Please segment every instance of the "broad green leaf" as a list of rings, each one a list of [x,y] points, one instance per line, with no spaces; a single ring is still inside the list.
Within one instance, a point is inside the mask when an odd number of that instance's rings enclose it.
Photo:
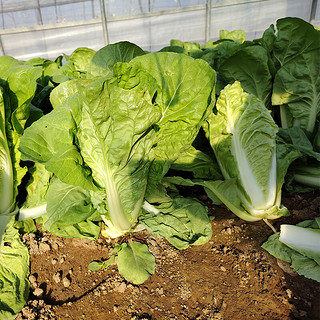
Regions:
[[[26,199],[22,206],[20,207],[19,212],[19,220],[24,220],[30,218],[34,219],[40,216],[46,212],[47,195],[48,189],[50,185],[52,174],[46,170],[44,166],[39,163],[35,163],[29,170],[30,178],[25,187],[26,193]]]
[[[216,79],[216,73],[203,60],[195,60],[187,56],[174,53],[160,52],[134,58],[129,65],[138,65],[152,76],[158,83],[158,87],[155,103],[160,106],[161,117],[157,124],[156,137],[157,143],[153,151],[154,157],[159,160],[152,165],[149,183],[151,189],[155,187],[160,181],[169,168],[171,163],[178,158],[179,154],[187,147],[191,145],[198,133],[202,123],[210,110],[214,101],[214,90]]]
[[[44,224],[44,228],[56,235],[59,230],[59,234],[68,233],[75,227],[75,232],[78,233],[79,229],[76,225],[83,222],[94,214],[96,210],[91,202],[91,197],[90,192],[79,187],[63,183],[59,179],[55,178],[49,188],[47,195],[47,213]]]
[[[278,144],[286,144],[286,147],[289,149],[300,151],[301,153],[309,156],[316,159],[316,160],[320,161],[320,153],[315,151],[310,141],[307,136],[305,131],[300,127],[294,127],[290,128],[280,128],[278,134],[277,133]]]
[[[23,64],[21,61],[17,60],[14,58],[10,56],[1,56],[0,59],[0,76],[3,80],[3,77],[7,70],[13,67],[18,66]]]
[[[99,236],[101,228],[100,224],[87,219],[87,220],[71,225],[66,225],[62,227],[50,228],[49,232],[55,235],[60,237],[71,238],[87,238],[91,240],[96,240]],[[45,214],[43,217],[45,218]]]
[[[281,66],[285,65],[287,63],[298,55],[304,54],[315,50],[319,50],[319,41],[315,41],[320,36],[318,31],[313,27],[313,25],[299,18],[287,17],[277,20],[276,26],[277,32],[276,39],[273,45],[273,53],[275,58]]]
[[[119,42],[114,44],[110,44],[104,47],[98,51],[96,53],[92,58],[91,63],[89,67],[89,72],[94,76],[102,76],[107,74],[113,71],[113,66],[118,62],[127,62],[131,61],[135,57],[140,56],[146,54],[141,48],[134,44],[126,41],[122,41],[124,42]]]
[[[35,220],[31,218],[28,218],[23,221],[16,221],[14,227],[18,229],[21,234],[28,233],[35,233],[37,232],[37,228],[35,222]]]
[[[280,105],[287,104],[290,113],[294,119],[290,126],[299,126],[312,133],[315,128],[315,123],[320,111],[320,32],[315,29],[312,25],[298,18],[286,18],[277,20],[277,25],[278,33],[274,45],[273,52],[274,58],[278,63],[277,67],[278,71],[275,77],[273,90],[272,101],[273,105]],[[284,124],[288,122],[284,112],[281,116],[281,120]]]
[[[96,52],[93,50],[89,48],[84,47],[80,47],[75,50],[68,58],[68,60],[72,61],[74,65],[76,70],[80,72],[87,72],[90,65],[92,59]]]
[[[161,237],[165,237],[172,245],[178,249],[185,249],[191,245],[201,245],[210,240],[212,234],[212,230],[208,214],[208,209],[195,199],[178,197],[173,199],[173,201],[155,206],[155,208],[160,212],[156,215],[153,213],[145,213],[139,220],[148,230],[151,233]]]
[[[30,178],[26,186],[27,195],[26,200],[23,205],[23,208],[32,208],[46,203],[46,198],[51,179],[52,175],[51,173],[47,171],[43,165],[39,163],[35,163],[29,170]]]
[[[118,268],[119,272],[126,280],[135,284],[141,284],[147,280],[154,272],[155,268],[155,259],[153,255],[148,251],[148,247],[144,244],[137,242],[129,242],[129,245],[123,248],[118,252],[117,263]]]
[[[28,279],[29,273],[29,256],[28,249],[21,241],[17,230],[13,227],[14,221],[14,217],[12,217],[10,222],[8,225],[8,229],[6,234],[4,240],[7,245],[1,245],[0,248],[0,318],[8,320],[16,318],[16,314],[21,311],[28,298],[29,290],[29,283]]]
[[[20,144],[20,150],[22,150],[22,160],[32,160],[44,164],[47,170],[57,175],[61,181],[91,190],[97,189],[92,179],[90,169],[85,165],[77,147],[74,143],[75,136],[74,135],[77,129],[75,120],[81,121],[81,102],[77,96],[70,102],[69,107],[63,106],[57,108],[37,121],[30,127],[26,129]]]
[[[110,258],[102,262],[94,261],[93,261],[88,265],[88,269],[92,271],[97,271],[101,269],[108,269],[111,265],[115,263],[115,255],[112,255]]]
[[[212,158],[202,151],[198,150],[191,146],[184,151],[180,153],[179,157],[175,160],[171,166],[171,169],[179,171],[184,171],[193,172],[195,178],[218,179],[218,180],[222,178],[219,168],[217,164]]]
[[[224,61],[219,68],[219,72],[224,79],[229,83],[233,83],[235,81],[239,81],[242,87],[245,91],[254,95],[258,98],[263,101],[266,107],[271,107],[271,97],[273,80],[270,73],[268,61],[269,61],[267,50],[260,46],[249,46],[238,51],[229,58]]]
[[[64,104],[66,100],[72,96],[76,93],[78,89],[77,80],[69,80],[71,81],[66,81],[62,83],[56,87],[51,91],[50,97],[50,101],[54,109],[55,108]]]
[[[204,53],[201,57],[201,59],[205,60],[213,69],[218,70],[223,63],[225,61],[239,50],[241,50],[246,44],[241,45],[240,43],[232,41],[223,41],[217,46],[216,46],[212,49],[204,52]]]
[[[274,83],[272,99],[272,103],[276,105],[288,104],[286,105],[294,119],[294,123],[291,125],[299,126],[312,133],[314,130],[317,118],[320,112],[320,44],[319,48],[309,52],[297,55],[281,67],[278,71],[275,78]],[[319,33],[319,37],[313,41],[320,43],[320,31]]]

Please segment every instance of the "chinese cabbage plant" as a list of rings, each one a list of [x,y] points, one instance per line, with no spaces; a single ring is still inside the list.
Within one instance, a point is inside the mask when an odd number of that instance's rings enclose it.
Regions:
[[[18,193],[18,188],[21,184],[23,178],[27,172],[27,168],[20,165],[20,161],[21,155],[18,148],[22,134],[30,113],[29,107],[37,88],[37,81],[42,72],[41,68],[24,65],[21,62],[10,57],[0,57],[0,172],[0,319],[14,319],[17,312],[21,310],[27,300],[29,292],[29,284],[28,280],[29,270],[29,255],[27,247],[21,242],[18,230],[15,226],[15,218],[19,210]]]
[[[163,52],[139,56],[133,59],[129,63],[119,62],[114,65],[111,74],[109,64],[105,76],[73,80],[62,83],[63,89],[59,86],[52,91],[54,110],[34,123],[26,130],[20,144],[23,160],[33,161],[44,165],[46,169],[54,175],[47,194],[47,212],[44,218],[44,228],[54,234],[65,236],[83,236],[95,238],[100,234],[99,222],[102,218],[105,224],[102,234],[113,237],[118,237],[140,228],[138,218],[143,212],[142,207],[147,208],[152,207],[144,204],[146,195],[151,202],[161,180],[181,151],[191,145],[214,101],[215,72],[204,61],[196,60],[184,55]],[[204,229],[211,234],[208,216],[203,219]],[[124,252],[134,251],[137,246],[129,242]],[[190,243],[197,242],[189,231]],[[138,280],[126,279],[143,282],[148,272]],[[171,210],[176,210],[178,206],[172,206]],[[208,237],[199,233],[198,237]],[[138,256],[139,249],[133,256]]]
[[[221,92],[216,104],[216,113],[211,113],[204,125],[205,131],[209,140],[224,180],[206,180],[194,179],[194,181],[177,178],[164,178],[168,182],[187,185],[197,184],[204,186],[209,196],[216,203],[222,202],[234,213],[239,217],[248,221],[255,221],[263,219],[275,219],[288,214],[288,210],[281,204],[281,190],[288,165],[300,154],[295,152],[286,153],[283,149],[278,150],[276,144],[276,136],[278,128],[263,102],[251,94],[245,93],[238,81],[231,85],[227,85]]]

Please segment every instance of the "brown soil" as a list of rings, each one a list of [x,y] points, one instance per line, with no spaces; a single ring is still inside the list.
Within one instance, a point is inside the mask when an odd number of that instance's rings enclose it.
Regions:
[[[212,222],[213,237],[207,244],[198,247],[194,246],[182,251],[176,250],[165,239],[158,239],[145,231],[137,233],[136,237],[148,245],[156,260],[156,273],[140,286],[133,285],[124,280],[115,267],[105,271],[88,271],[88,264],[94,260],[106,259],[114,244],[102,238],[94,242],[84,239],[67,239],[56,237],[41,231],[35,234],[24,235],[24,240],[29,247],[31,258],[31,289],[28,303],[17,317],[17,320],[25,319],[122,320],[130,319],[135,320],[189,319],[244,320],[250,319],[259,320],[320,319],[320,283],[305,278],[294,273],[285,263],[278,261],[261,248],[261,244],[273,233],[263,222],[249,223],[239,219],[223,207],[213,206],[203,194],[201,199],[208,204],[215,218]],[[286,194],[283,198],[283,203],[291,210],[291,215],[271,222],[278,230],[280,223],[294,223],[320,215],[320,196],[310,193],[303,195]]]

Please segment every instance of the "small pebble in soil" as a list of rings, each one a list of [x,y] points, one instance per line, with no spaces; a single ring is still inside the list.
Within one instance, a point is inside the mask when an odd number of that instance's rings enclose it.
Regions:
[[[39,288],[36,288],[33,292],[34,296],[39,297],[43,295],[44,290],[43,289],[38,287]]]
[[[55,273],[53,277],[53,280],[57,283],[59,283],[61,281],[62,277],[62,273],[63,272],[59,271]]]
[[[53,250],[57,250],[59,247],[57,243],[55,242],[52,243],[52,248]]]
[[[29,276],[29,279],[31,287],[32,287],[34,288],[38,286],[37,279],[35,275],[33,274]]]
[[[69,287],[71,284],[71,279],[67,276],[65,277],[64,277],[62,281],[63,281],[64,288],[65,287]]]
[[[117,286],[116,286],[114,290],[120,293],[124,293],[127,287],[126,283],[123,282],[121,283]]]
[[[50,251],[51,249],[50,245],[49,244],[45,242],[41,242],[39,245],[39,249],[40,253],[44,253]]]
[[[58,261],[56,258],[53,258],[51,262],[54,266]]]

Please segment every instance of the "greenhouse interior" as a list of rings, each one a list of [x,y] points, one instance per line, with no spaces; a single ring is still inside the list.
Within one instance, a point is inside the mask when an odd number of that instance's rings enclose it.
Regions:
[[[209,40],[217,40],[221,29],[230,31],[241,29],[245,31],[249,40],[261,37],[264,30],[275,23],[277,19],[284,17],[299,17],[319,27],[320,21],[320,9],[317,0],[210,0],[110,0],[106,1],[100,0],[1,0],[0,15],[0,54],[13,56],[18,59],[29,59],[35,57],[41,57],[51,59],[63,53],[69,54],[76,48],[83,46],[97,50],[107,44],[125,40],[136,44],[145,50],[155,51],[170,44],[170,39],[178,39],[182,41],[197,42],[202,44]]]
[[[0,0],[0,146],[0,320],[320,320],[320,4],[318,0]]]

